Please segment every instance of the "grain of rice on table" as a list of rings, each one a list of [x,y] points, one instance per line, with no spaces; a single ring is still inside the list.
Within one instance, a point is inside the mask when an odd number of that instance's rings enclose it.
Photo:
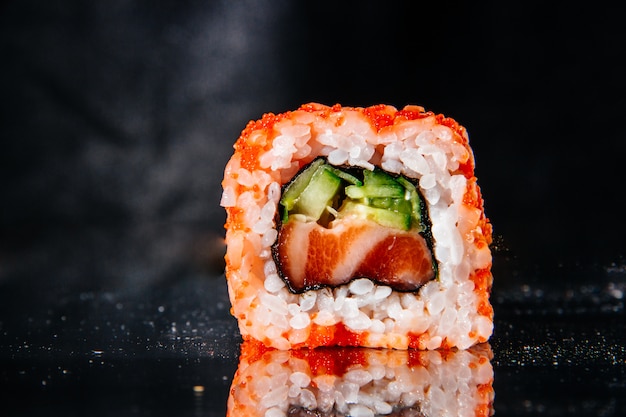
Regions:
[[[232,309],[243,340],[255,340],[277,349],[326,346],[355,346],[409,349],[465,348],[487,341],[493,332],[493,310],[489,300],[492,285],[491,224],[485,215],[482,196],[474,172],[474,157],[466,130],[453,119],[411,104],[398,111],[394,106],[349,107],[311,103],[281,114],[268,113],[258,120],[249,122],[234,145],[234,153],[225,167],[221,204],[226,210],[226,277]]]

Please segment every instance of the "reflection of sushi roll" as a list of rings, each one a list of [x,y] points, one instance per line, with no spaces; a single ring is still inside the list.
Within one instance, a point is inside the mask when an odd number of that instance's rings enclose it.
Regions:
[[[246,342],[242,347],[240,362],[232,383],[228,403],[228,416],[316,417],[323,416],[425,416],[486,417],[493,414],[493,369],[491,363],[492,353],[488,344],[478,344],[466,350],[441,350],[427,351],[337,347],[313,349],[298,349],[289,351],[258,349],[258,344]]]
[[[233,312],[244,340],[252,338],[279,349],[333,345],[428,349],[457,347],[464,348],[489,339],[493,326],[493,312],[489,300],[491,285],[491,226],[484,214],[482,197],[474,175],[474,160],[465,129],[453,120],[412,105],[400,110],[384,105],[362,108],[309,104],[289,113],[264,115],[262,119],[249,123],[234,146],[235,152],[225,168],[221,205],[226,208],[226,275]]]

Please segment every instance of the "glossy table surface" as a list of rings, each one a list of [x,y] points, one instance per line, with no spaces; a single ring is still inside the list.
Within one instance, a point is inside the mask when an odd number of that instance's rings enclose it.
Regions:
[[[5,315],[1,323],[0,344],[0,386],[5,398],[2,402],[3,415],[154,415],[225,416],[230,385],[238,365],[240,340],[235,320],[229,315],[224,275],[210,277],[192,276],[140,291],[77,292],[52,289],[31,299],[19,300],[25,288],[4,288],[0,301]],[[623,294],[626,287],[623,266],[600,267],[590,271],[559,271],[571,282],[564,288],[556,288],[533,279],[506,282],[515,271],[509,269],[510,259],[496,255],[496,282],[492,298],[496,314],[495,331],[490,343],[493,353],[495,412],[499,415],[596,415],[617,416],[626,413],[626,331]],[[594,285],[579,279],[582,273],[595,275]]]

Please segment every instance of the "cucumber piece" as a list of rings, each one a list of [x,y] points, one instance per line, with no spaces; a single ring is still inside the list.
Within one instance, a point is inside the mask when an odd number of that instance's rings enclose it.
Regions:
[[[405,200],[409,201],[411,205],[411,215],[415,226],[420,228],[422,232],[424,228],[422,220],[422,204],[421,199],[414,184],[402,177],[399,177],[397,181],[405,187],[406,193]]]
[[[363,170],[364,181],[363,181],[365,185],[381,185],[385,184],[393,186],[397,186],[398,184],[395,178],[389,174],[379,168],[375,168],[373,171],[367,170]]]
[[[340,169],[333,167],[329,165],[326,165],[332,172],[343,180],[353,185],[357,185],[359,186],[363,185],[362,181],[360,180],[356,177]]]
[[[368,199],[366,204],[376,208],[393,209],[392,207],[397,204],[398,199],[394,198],[385,197],[381,197],[379,198],[372,198]]]
[[[363,170],[363,186],[351,185],[345,188],[345,192],[348,197],[356,200],[372,198],[402,198],[405,193],[404,187],[397,182],[395,178],[383,171],[377,168],[372,171],[367,170]]]
[[[283,207],[281,218],[283,224],[291,219],[302,221],[316,221],[325,226],[334,218],[350,214],[371,219],[384,226],[407,230],[416,227],[423,231],[422,212],[423,202],[414,184],[402,176],[395,177],[378,168],[371,170],[362,170],[363,181],[351,173],[330,165],[322,158],[317,158],[306,167],[284,188],[280,203]]]
[[[388,198],[369,198],[368,203],[371,207],[381,208],[406,214],[412,214],[412,207],[411,202],[403,198]]]
[[[311,221],[316,221],[320,219],[327,206],[331,205],[332,200],[338,192],[341,185],[341,179],[336,175],[325,165],[321,165],[316,168],[309,182],[295,202],[291,212],[304,215]]]
[[[406,213],[402,213],[382,208],[378,208],[355,202],[346,201],[339,213],[343,216],[354,214],[360,217],[367,218],[376,222],[382,226],[404,230],[409,230],[411,226],[411,215]]]
[[[345,188],[346,195],[350,198],[354,199],[377,198],[403,198],[405,194],[405,189],[397,183],[391,184],[373,184],[365,183],[363,186],[351,185]]]
[[[324,159],[316,159],[293,179],[286,187],[281,197],[280,204],[284,206],[287,211],[292,210],[295,204],[302,193],[309,183],[313,175],[319,167],[324,164]]]
[[[402,177],[396,178],[377,168],[372,171],[363,170],[363,186],[351,185],[345,188],[345,196],[349,199],[342,210],[348,210],[376,221],[382,225],[407,230],[412,226],[412,221],[415,217],[414,212],[416,206],[419,210],[419,196],[415,188],[409,181]],[[418,216],[418,220],[414,225],[420,225]]]

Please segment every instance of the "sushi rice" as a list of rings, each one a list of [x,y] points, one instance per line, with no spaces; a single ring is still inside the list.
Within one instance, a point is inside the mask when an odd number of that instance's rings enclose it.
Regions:
[[[244,340],[256,340],[276,349],[338,345],[408,349],[466,348],[488,340],[493,330],[493,310],[489,300],[492,282],[491,225],[484,212],[482,195],[474,173],[474,157],[465,128],[452,119],[417,106],[407,106],[400,110],[388,105],[378,105],[364,108],[333,106],[309,103],[296,110],[276,115],[268,112],[259,120],[249,122],[234,146],[235,151],[225,167],[221,204],[226,210],[226,276],[233,315],[237,318],[240,332]],[[432,249],[438,270],[437,276],[415,291],[397,291],[368,277],[361,277],[339,286],[315,288],[297,294],[290,290],[272,254],[272,248],[279,234],[280,223],[278,215],[282,189],[305,166],[320,155],[332,166],[360,167],[369,171],[377,167],[389,173],[414,179],[425,201],[431,225]]]
[[[267,417],[330,416],[431,416],[486,417],[494,414],[494,372],[490,361],[493,356],[489,343],[475,345],[466,350],[444,351],[413,351],[389,349],[354,348],[330,348],[289,350],[259,349],[254,343],[244,342],[240,362],[232,382],[227,403],[227,416]]]

